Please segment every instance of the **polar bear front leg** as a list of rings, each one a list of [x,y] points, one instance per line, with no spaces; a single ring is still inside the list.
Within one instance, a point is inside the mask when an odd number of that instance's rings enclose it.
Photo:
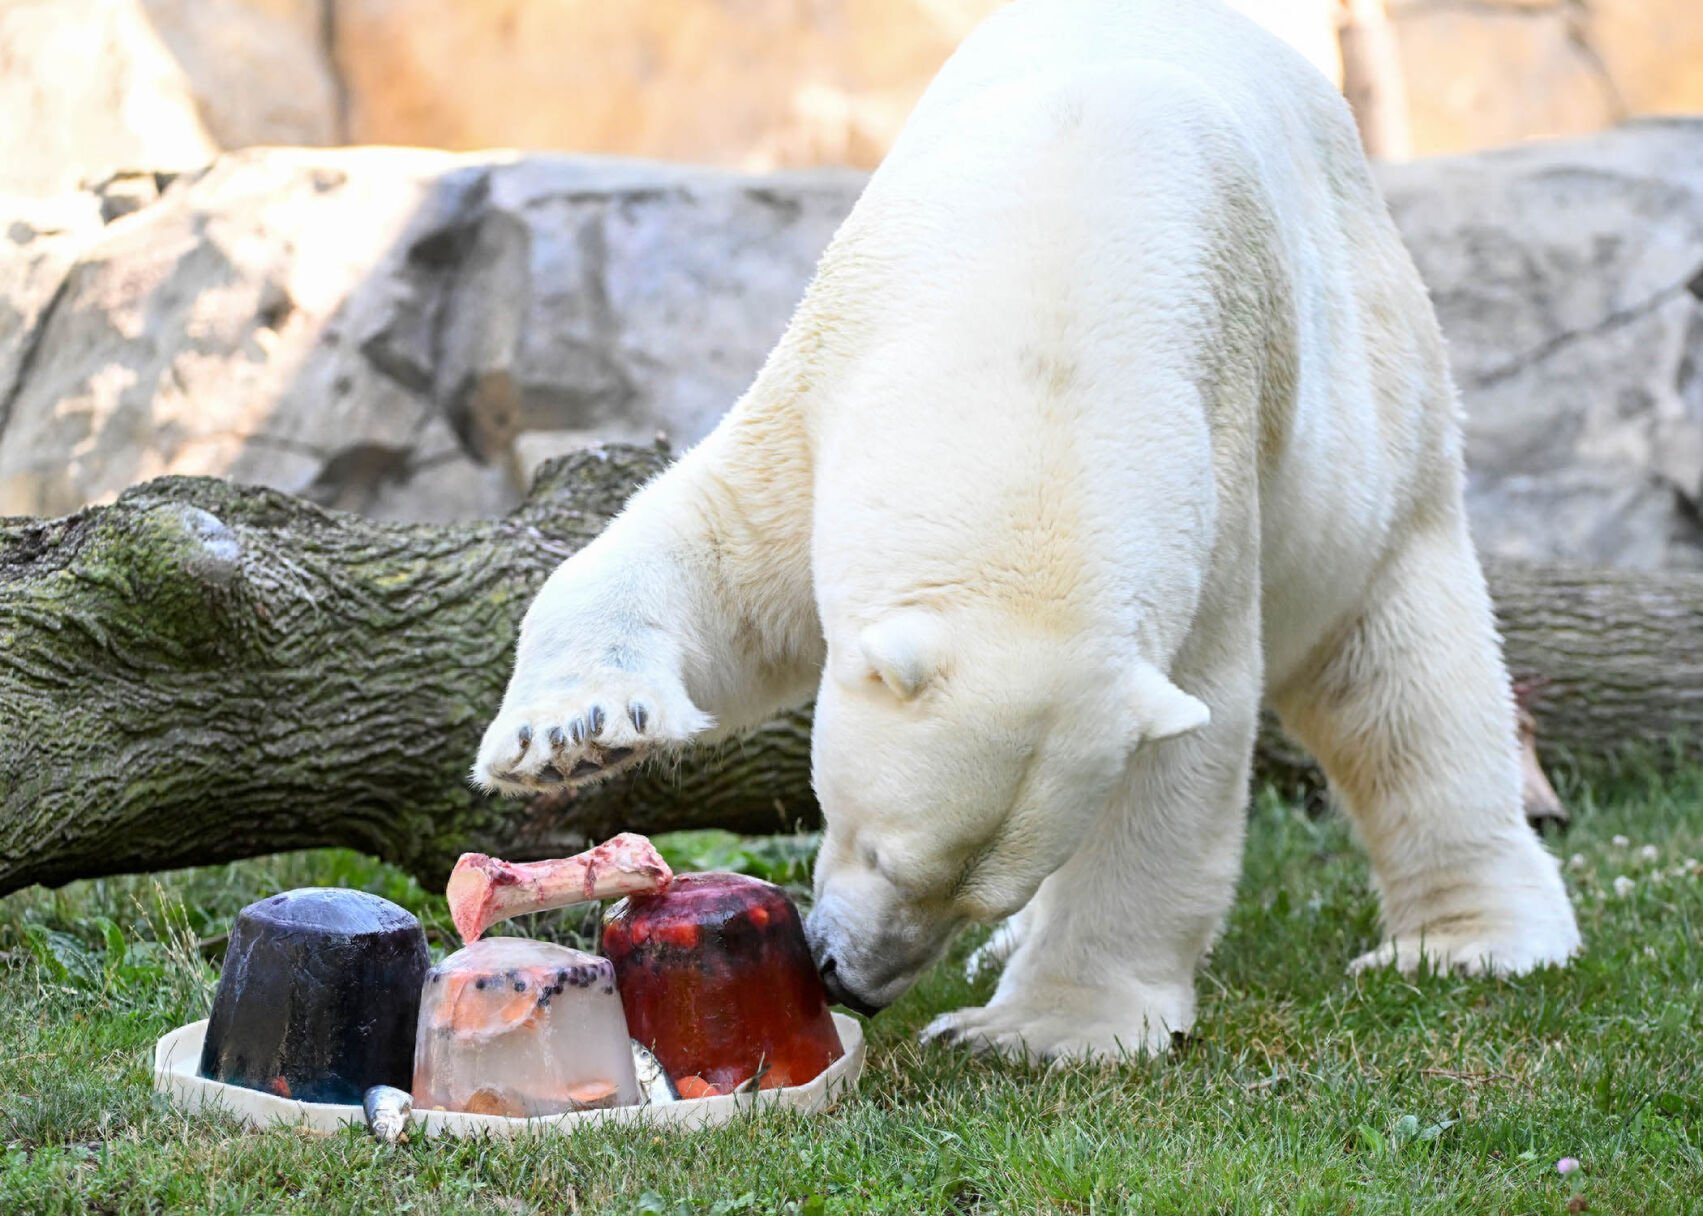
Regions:
[[[514,669],[501,707],[485,733],[472,776],[477,785],[511,795],[599,779],[701,735],[730,732],[763,719],[782,703],[808,697],[822,658],[809,570],[809,484],[792,484],[809,467],[774,445],[790,428],[754,425],[750,411],[736,411],[712,436],[640,492],[599,537],[552,572],[521,624]]]
[[[644,525],[624,518],[555,571],[530,606],[522,626],[513,673],[500,709],[483,738],[473,776],[482,787],[511,795],[603,777],[696,736],[712,725],[713,717],[696,703],[685,685],[684,649],[694,643],[688,565],[655,538],[644,535]]]
[[[963,1042],[974,1048],[1036,1062],[1087,1058],[1113,1061],[1142,1053],[1161,1054],[1192,1027],[1195,1014],[1194,971],[1206,954],[1231,903],[1240,869],[1246,812],[1248,772],[1257,717],[1258,687],[1244,675],[1207,698],[1214,718],[1204,730],[1141,747],[1119,801],[1076,856],[1046,881],[1017,920],[1004,972],[989,1004],[941,1015],[923,1033],[924,1041]]]
[[[1286,727],[1318,758],[1370,854],[1385,930],[1385,942],[1353,962],[1353,970],[1390,964],[1411,972],[1426,957],[1434,965],[1471,973],[1519,974],[1541,965],[1565,963],[1581,945],[1575,918],[1556,863],[1524,820],[1515,712],[1483,578],[1461,518],[1452,514],[1409,537],[1384,565],[1355,623],[1299,678],[1291,679],[1272,697]]]
[[[1030,905],[1013,914],[996,926],[986,941],[969,954],[964,963],[965,977],[973,982],[985,974],[991,974],[1002,969],[1024,940],[1025,923]]]

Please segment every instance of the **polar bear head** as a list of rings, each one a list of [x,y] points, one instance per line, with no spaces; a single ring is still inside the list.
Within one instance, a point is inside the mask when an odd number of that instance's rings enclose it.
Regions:
[[[969,922],[990,922],[1022,908],[1044,880],[1088,840],[1137,746],[1204,726],[1209,710],[1145,660],[1094,654],[1084,640],[978,614],[907,607],[833,639],[818,696],[813,733],[813,774],[827,826],[815,873],[815,904],[806,933],[834,999],[870,1011],[892,1002],[943,952],[956,929]]]

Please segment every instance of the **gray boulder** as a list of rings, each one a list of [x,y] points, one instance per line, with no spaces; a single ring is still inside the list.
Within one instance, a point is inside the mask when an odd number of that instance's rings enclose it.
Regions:
[[[861,175],[830,170],[761,177],[614,159],[358,150],[256,150],[225,157],[200,176],[128,175],[61,202],[0,209],[0,513],[61,513],[163,472],[219,473],[386,518],[442,520],[506,511],[542,459],[586,442],[666,436],[678,447],[700,438],[747,385],[802,292],[816,258],[861,188]],[[1703,565],[1703,283],[1703,120],[1644,122],[1596,137],[1382,168],[1380,178],[1441,314],[1468,410],[1471,508],[1480,542],[1491,552],[1649,567]]]
[[[0,211],[0,334],[0,514],[54,514],[113,497],[127,485],[164,473],[210,473],[268,485],[384,518],[443,520],[507,511],[544,457],[597,440],[698,439],[737,397],[777,335],[862,178],[830,172],[761,178],[616,160],[365,150],[255,150],[224,157],[202,176],[173,179],[155,199],[136,206],[138,175],[106,183],[101,196]]]
[[[1510,557],[1573,559],[1642,568],[1703,566],[1703,119],[1645,120],[1602,135],[1385,167],[1379,177],[1438,310],[1467,412],[1469,502],[1480,547]]]

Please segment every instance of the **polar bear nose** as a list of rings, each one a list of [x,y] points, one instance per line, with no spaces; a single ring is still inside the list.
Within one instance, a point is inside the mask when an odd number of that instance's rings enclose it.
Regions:
[[[819,969],[830,1003],[841,1005],[866,1017],[872,1017],[885,1007],[865,1000],[845,987],[839,979],[837,959],[830,955],[820,965]]]

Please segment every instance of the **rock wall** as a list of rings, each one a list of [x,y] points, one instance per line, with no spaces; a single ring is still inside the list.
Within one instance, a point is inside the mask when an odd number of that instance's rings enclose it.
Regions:
[[[143,13],[182,68],[198,112],[208,132],[221,148],[235,149],[256,145],[329,145],[349,140],[343,112],[345,83],[335,59],[330,21],[334,0],[137,0]]]
[[[219,147],[199,115],[188,78],[138,4],[128,0],[37,0],[33,3],[0,3],[0,192],[44,194],[73,189],[84,179],[120,166],[138,165],[168,171],[204,165]]]
[[[1469,501],[1479,542],[1494,552],[1515,557],[1576,558],[1634,567],[1703,566],[1703,119],[1644,120],[1614,133],[1384,168],[1381,178],[1392,209],[1437,306],[1467,411]]]
[[[435,4],[430,17],[409,0],[334,0],[337,58],[348,82],[350,130],[354,142],[421,144],[456,149],[509,146],[623,154],[761,169],[830,163],[870,166],[878,160],[927,80],[977,21],[1001,3],[997,0],[836,0],[802,5],[792,0],[646,0],[638,4],[602,0],[493,0]]]
[[[1000,0],[457,0],[0,0],[0,191],[48,192],[121,169],[176,170],[206,162],[214,149],[260,145],[397,144],[462,149],[517,147],[646,156],[755,170],[824,164],[873,166],[934,71],[969,30]],[[1405,75],[1412,149],[1421,154],[1501,145],[1528,136],[1589,132],[1636,114],[1703,111],[1703,4],[1695,0],[1388,0]],[[1336,23],[1343,0],[1231,0],[1339,78]]]
[[[598,0],[487,0],[433,5],[428,19],[424,0],[333,0],[337,57],[348,81],[350,136],[355,142],[420,144],[454,149],[511,146],[636,155],[760,170],[828,164],[874,167],[933,74],[971,29],[1006,0],[649,0],[627,4]],[[1334,78],[1337,74],[1333,0],[1229,0],[1307,54]]]
[[[465,157],[430,151],[366,149],[337,151],[253,150],[224,157],[207,173],[161,184],[151,175],[115,178],[99,192],[0,212],[0,510],[0,514],[59,514],[164,472],[219,474],[287,489],[329,504],[388,518],[443,520],[506,511],[543,458],[597,438],[649,441],[661,430],[684,442],[704,434],[744,387],[784,323],[823,246],[856,195],[861,176],[833,171],[756,178],[637,162],[557,157]]]
[[[1637,115],[1668,115],[1703,112],[1703,3],[1693,0],[1405,0],[1388,0],[1406,78],[1413,149],[1418,155],[1498,147],[1526,137],[1591,133]]]
[[[662,431],[678,446],[701,437],[747,384],[779,332],[863,178],[846,170],[749,176],[628,161],[365,149],[253,151],[224,157],[205,175],[115,177],[98,192],[0,209],[0,513],[60,514],[162,472],[212,473],[260,482],[381,517],[438,520],[501,512],[515,502],[541,459],[593,439],[645,440]],[[1472,508],[1479,538],[1493,552],[1652,567],[1703,564],[1703,119],[1646,122],[1585,140],[1385,167],[1383,185],[1438,306],[1468,410]]]

